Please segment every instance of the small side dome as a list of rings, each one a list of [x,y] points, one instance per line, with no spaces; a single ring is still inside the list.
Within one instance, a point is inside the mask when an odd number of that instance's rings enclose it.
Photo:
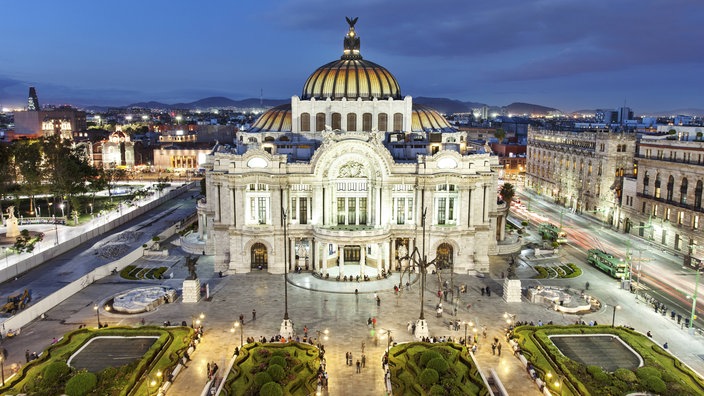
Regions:
[[[450,125],[446,119],[439,113],[435,110],[427,106],[414,103],[412,107],[412,122],[411,129],[415,132],[454,132],[457,130]]]
[[[248,132],[258,132],[262,131],[279,132],[291,132],[292,128],[291,104],[284,104],[272,108],[263,113],[255,122]]]

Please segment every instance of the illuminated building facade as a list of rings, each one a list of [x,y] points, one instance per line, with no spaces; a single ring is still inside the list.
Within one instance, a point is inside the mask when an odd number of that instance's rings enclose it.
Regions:
[[[526,175],[526,186],[540,194],[553,198],[555,202],[577,212],[588,214],[616,227],[621,227],[618,223],[623,181],[623,176],[633,174],[633,156],[635,152],[635,135],[631,133],[616,133],[609,130],[578,131],[559,131],[531,128],[528,132]]]
[[[685,258],[685,264],[690,264],[693,256],[698,260],[704,259],[702,224],[704,217],[704,207],[701,202],[704,191],[704,142],[701,137],[704,127],[678,127],[675,134],[662,133],[657,135],[644,135],[640,141],[636,157],[638,173],[626,181],[624,188],[623,211],[623,221],[626,231],[650,240],[665,247],[680,252]],[[670,125],[661,127],[670,130]]]
[[[486,272],[489,268],[489,255],[497,254],[497,241],[504,238],[506,204],[497,205],[497,176],[500,166],[497,157],[476,150],[467,143],[466,134],[451,127],[441,115],[432,109],[414,104],[410,96],[402,96],[399,84],[388,70],[362,58],[354,22],[350,22],[341,59],[320,66],[305,82],[301,96],[293,96],[290,103],[268,110],[246,131],[238,133],[234,146],[217,146],[207,158],[206,169],[207,198],[198,202],[199,236],[205,241],[207,253],[215,255],[215,271],[246,272],[259,268],[278,274],[299,266],[322,274],[371,275],[410,266],[408,260],[397,260],[416,248],[426,250],[428,260],[459,273]],[[348,266],[358,272],[350,273],[344,268]]]

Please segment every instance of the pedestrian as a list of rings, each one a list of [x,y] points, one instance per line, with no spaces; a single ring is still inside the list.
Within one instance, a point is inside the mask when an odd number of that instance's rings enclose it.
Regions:
[[[492,351],[492,355],[495,355],[496,350],[497,346],[496,343],[492,343],[491,345]]]
[[[29,362],[30,360],[30,353],[28,349],[25,352],[26,362]]]
[[[377,306],[380,306],[380,297],[378,296],[377,295],[376,300]]]
[[[648,331],[647,334],[648,337],[652,338],[652,336],[651,331]]]
[[[668,348],[668,343],[666,342],[663,344],[663,348],[667,350]]]
[[[361,346],[361,352],[364,353],[365,349],[365,343],[366,342],[362,341]]]
[[[590,286],[589,282],[586,282],[585,285],[585,290],[589,290],[589,286]]]
[[[256,311],[254,308],[252,311],[252,319],[253,321],[256,320]]]
[[[489,297],[491,296],[491,291],[488,285],[486,288],[486,292],[488,298]]]
[[[485,289],[483,286],[481,289],[481,295],[484,296],[485,294]]]
[[[211,375],[212,375],[210,362],[208,362],[207,365],[207,375],[209,380],[211,379]]]
[[[359,373],[361,372],[361,363],[359,359],[358,359],[356,363],[356,372]]]
[[[483,338],[486,338],[487,336],[487,330],[486,326],[483,326],[482,331]]]
[[[240,314],[239,319],[241,324],[245,323],[244,322],[244,315],[242,314]]]
[[[140,322],[143,327],[145,324],[145,319],[143,318],[141,318]]]
[[[502,349],[501,343],[498,343],[497,346],[497,352],[498,356],[501,356],[501,347]]]
[[[362,368],[364,368],[366,363],[366,358],[365,354],[362,354],[361,362],[362,366]]]

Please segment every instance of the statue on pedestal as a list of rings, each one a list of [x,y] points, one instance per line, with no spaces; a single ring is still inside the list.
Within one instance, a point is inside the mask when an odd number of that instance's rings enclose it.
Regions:
[[[186,265],[188,269],[189,274],[187,278],[185,279],[193,280],[197,279],[196,269],[196,265],[198,258],[199,257],[188,256],[190,257],[186,257]]]
[[[7,211],[8,215],[6,223],[7,226],[6,237],[10,238],[14,238],[20,235],[20,233],[18,225],[18,221],[14,214],[14,206],[8,206]]]

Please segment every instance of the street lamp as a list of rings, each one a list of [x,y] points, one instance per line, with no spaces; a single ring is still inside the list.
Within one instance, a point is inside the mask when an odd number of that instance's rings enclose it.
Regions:
[[[618,305],[614,305],[613,307],[612,322],[612,327],[615,327],[615,320],[616,310],[622,308]]]
[[[465,321],[463,322],[464,326],[464,346],[467,346],[467,333],[468,327],[471,323],[472,322]]]
[[[317,336],[317,343],[320,344],[320,335],[323,334],[324,334],[323,340],[327,342],[328,338],[329,331],[330,330],[326,329],[322,331],[320,330],[316,330]]]
[[[98,304],[95,304],[93,308],[96,312],[97,318],[98,329],[102,328],[101,327],[101,325],[99,313],[99,308]]]
[[[64,205],[62,202],[59,206],[62,212],[62,217],[65,217]]]
[[[240,348],[244,347],[243,346],[243,327],[244,327],[243,323],[240,323],[240,321],[236,321],[235,323],[234,321],[234,327],[239,327],[240,331],[240,339],[241,343],[240,344]],[[234,328],[232,330],[234,333]]]
[[[390,329],[386,329],[387,343],[387,354],[388,354],[390,350],[391,336],[391,331]]]

